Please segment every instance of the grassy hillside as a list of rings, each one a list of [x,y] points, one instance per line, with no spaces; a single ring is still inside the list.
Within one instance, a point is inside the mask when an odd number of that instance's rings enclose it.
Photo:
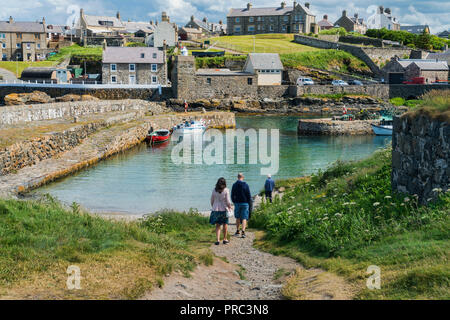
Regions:
[[[261,53],[288,53],[312,51],[316,51],[320,49],[303,45],[292,42],[294,38],[294,34],[259,34],[254,36],[250,35],[238,36],[227,36],[212,38],[210,39],[211,45],[215,45],[221,47],[226,48],[244,53],[256,52]]]
[[[272,205],[265,204],[253,214],[251,226],[265,230],[265,237],[258,242],[258,246],[274,253],[288,255],[295,258],[308,267],[321,267],[344,276],[354,284],[358,293],[356,298],[369,299],[413,299],[428,298],[433,299],[450,298],[450,272],[448,265],[450,250],[450,223],[448,215],[450,204],[450,193],[442,194],[440,200],[428,207],[419,206],[415,198],[392,193],[390,184],[391,160],[390,149],[378,152],[368,159],[360,162],[338,163],[326,171],[313,176],[309,179],[281,181],[277,184],[286,186],[287,190],[282,201],[278,200]],[[367,267],[374,264],[381,268],[381,290],[368,290],[365,285]],[[292,277],[290,288],[300,284],[300,278]],[[291,292],[284,292],[292,298],[298,298]]]
[[[95,298],[99,299],[136,298],[154,286],[163,285],[162,276],[177,270],[187,274],[201,261],[210,262],[212,257],[207,249],[211,239],[207,219],[195,213],[190,213],[186,215],[173,212],[165,212],[160,215],[135,222],[113,222],[81,212],[78,205],[73,204],[71,208],[64,208],[56,201],[49,197],[38,201],[0,200],[0,298],[30,298],[40,299],[81,298],[86,299]],[[75,265],[80,268],[82,277],[81,290],[66,290],[67,271],[68,265]]]
[[[21,75],[23,70],[29,67],[49,67],[53,66],[57,64],[57,62],[53,61],[42,61],[34,62],[14,61],[0,61],[0,68],[2,68],[10,71],[16,75],[19,79]]]

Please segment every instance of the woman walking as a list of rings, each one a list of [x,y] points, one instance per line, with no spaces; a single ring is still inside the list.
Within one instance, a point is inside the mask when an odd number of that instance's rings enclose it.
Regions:
[[[230,242],[227,240],[228,230],[228,212],[231,212],[231,206],[230,193],[226,185],[226,181],[223,177],[219,178],[213,191],[212,190],[211,201],[212,211],[210,217],[210,224],[216,225],[216,240],[215,245],[220,245],[220,234],[221,232],[220,227],[223,226],[224,237],[223,238],[223,244],[227,244]]]

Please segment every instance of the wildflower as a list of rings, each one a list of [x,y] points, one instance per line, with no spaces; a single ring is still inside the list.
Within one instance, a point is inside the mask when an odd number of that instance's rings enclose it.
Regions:
[[[348,202],[346,202],[342,204],[345,206],[351,204]]]
[[[356,202],[351,202],[348,204],[352,205],[356,205]]]
[[[375,219],[380,219],[382,217],[379,216],[375,216]]]
[[[409,202],[410,200],[410,198],[409,197],[405,197],[404,200],[404,202]]]
[[[322,221],[328,220],[328,217],[327,216],[323,218]]]
[[[373,203],[373,206],[376,207],[380,205],[380,202],[377,202]]]
[[[383,198],[388,199],[392,199],[392,197],[390,196],[386,196]]]
[[[434,199],[430,198],[429,198],[425,201],[429,202]]]
[[[432,191],[434,192],[441,193],[442,192],[442,188],[434,188]]]
[[[338,232],[338,230],[335,230],[335,234],[339,233]]]
[[[340,213],[336,213],[335,216],[338,217],[342,217],[342,214]]]
[[[363,230],[366,232],[369,232],[369,230],[367,229]]]
[[[297,206],[301,207],[303,205],[300,203],[298,203]]]

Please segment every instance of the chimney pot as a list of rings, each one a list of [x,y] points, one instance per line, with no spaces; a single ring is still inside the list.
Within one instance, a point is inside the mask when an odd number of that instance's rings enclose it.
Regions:
[[[252,6],[252,4],[251,3],[247,3],[247,10],[250,10]]]
[[[345,10],[343,10],[342,15],[344,17],[348,16],[347,15],[347,11]]]
[[[283,8],[284,9],[286,5],[287,4],[283,1],[282,3],[281,1],[281,8]]]
[[[121,18],[120,13],[121,12],[117,11],[116,16],[116,18],[120,20]]]
[[[311,3],[307,2],[305,3],[305,7],[309,9],[310,8],[310,4]]]
[[[328,20],[328,15],[324,15],[323,18],[324,20]]]
[[[11,25],[14,21],[12,16],[10,16],[9,18],[9,22]]]

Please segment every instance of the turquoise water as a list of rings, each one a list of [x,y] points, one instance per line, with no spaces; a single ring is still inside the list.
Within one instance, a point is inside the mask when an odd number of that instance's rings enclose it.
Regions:
[[[154,149],[143,144],[69,177],[40,188],[35,192],[51,194],[66,203],[76,202],[88,209],[98,212],[117,212],[139,214],[154,212],[163,209],[187,210],[193,208],[208,210],[210,194],[218,178],[222,176],[226,178],[229,186],[233,183],[238,172],[243,172],[250,186],[252,194],[258,193],[262,188],[266,177],[260,174],[261,165],[238,164],[228,165],[174,164],[171,157],[172,148],[176,145],[176,140]],[[337,160],[355,160],[367,157],[377,149],[391,142],[390,138],[372,136],[324,137],[297,137],[296,130],[298,117],[276,116],[252,116],[250,117],[237,117],[237,127],[245,129],[250,128],[280,129],[280,140],[279,169],[278,174],[274,175],[275,179],[308,175],[326,167]]]

